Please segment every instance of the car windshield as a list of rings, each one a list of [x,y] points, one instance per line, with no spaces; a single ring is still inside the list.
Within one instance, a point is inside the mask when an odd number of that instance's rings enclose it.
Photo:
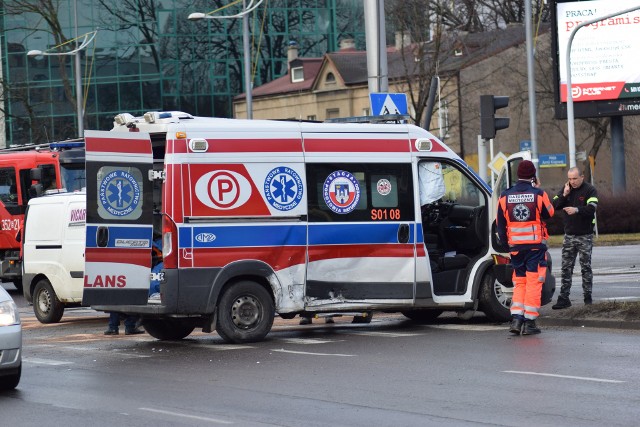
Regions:
[[[62,185],[68,192],[78,191],[86,187],[86,177],[84,163],[78,164],[71,164],[61,165]]]

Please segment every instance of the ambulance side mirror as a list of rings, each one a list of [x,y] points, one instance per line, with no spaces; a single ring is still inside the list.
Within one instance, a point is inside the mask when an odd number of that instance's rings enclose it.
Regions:
[[[503,253],[509,253],[509,247],[507,242],[503,242],[499,241],[498,237],[497,228],[497,223],[494,219],[491,226],[491,243],[492,247],[496,252]]]

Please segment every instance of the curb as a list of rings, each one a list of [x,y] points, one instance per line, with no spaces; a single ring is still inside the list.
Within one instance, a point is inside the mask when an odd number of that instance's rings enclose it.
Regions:
[[[612,320],[602,319],[582,319],[543,317],[537,319],[541,326],[556,326],[579,327],[604,328],[613,329],[636,330],[640,330],[640,321],[633,320],[627,321],[619,319]]]

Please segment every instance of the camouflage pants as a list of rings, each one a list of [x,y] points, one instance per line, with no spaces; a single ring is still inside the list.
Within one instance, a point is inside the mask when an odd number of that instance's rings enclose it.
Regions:
[[[562,253],[561,280],[562,285],[560,292],[560,297],[569,298],[570,290],[572,283],[572,277],[576,259],[578,255],[581,269],[583,294],[586,296],[591,295],[593,283],[593,277],[591,265],[591,257],[593,245],[593,234],[587,235],[565,235],[563,240]]]

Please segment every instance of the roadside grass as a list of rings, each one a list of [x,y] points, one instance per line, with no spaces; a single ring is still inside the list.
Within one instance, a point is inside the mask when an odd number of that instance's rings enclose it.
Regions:
[[[626,233],[624,234],[599,234],[594,240],[594,246],[607,246],[631,244],[636,244],[640,243],[640,233]],[[563,235],[551,235],[548,240],[548,247],[562,247]]]
[[[600,302],[588,305],[572,307],[568,309],[550,312],[548,317],[562,317],[574,319],[599,318],[600,319],[618,319],[626,321],[636,321],[640,320],[640,302],[636,301],[608,301],[604,302]]]

